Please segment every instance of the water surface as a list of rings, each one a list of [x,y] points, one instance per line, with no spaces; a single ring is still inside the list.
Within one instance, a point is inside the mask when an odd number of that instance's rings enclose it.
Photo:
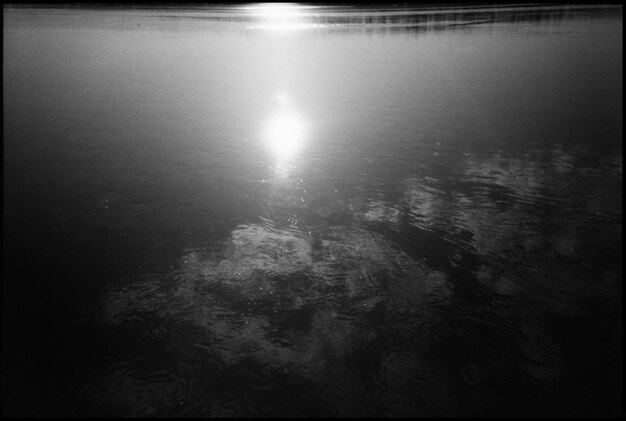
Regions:
[[[622,415],[622,6],[391,9],[342,7],[222,8],[4,8],[4,215],[3,412],[15,416],[484,416]]]

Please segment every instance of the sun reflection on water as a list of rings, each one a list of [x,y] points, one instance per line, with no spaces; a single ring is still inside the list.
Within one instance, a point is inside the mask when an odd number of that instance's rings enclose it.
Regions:
[[[279,91],[271,100],[273,107],[267,118],[263,123],[261,137],[264,144],[274,159],[276,168],[293,168],[295,165],[295,159],[302,149],[306,141],[308,130],[308,125],[304,117],[293,104],[287,91]]]
[[[290,109],[279,109],[276,113],[271,116],[267,121],[265,129],[265,140],[268,146],[277,160],[284,161],[294,157],[301,148],[304,141],[305,133],[305,127],[302,118],[294,111]]]
[[[250,14],[256,22],[247,28],[276,32],[290,32],[296,30],[315,28],[323,25],[310,22],[310,13],[306,10],[312,6],[305,6],[292,3],[265,3],[256,5],[246,6],[241,9]]]

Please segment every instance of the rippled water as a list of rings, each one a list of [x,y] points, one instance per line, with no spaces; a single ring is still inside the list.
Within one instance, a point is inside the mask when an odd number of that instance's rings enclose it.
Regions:
[[[184,9],[4,8],[4,211],[3,414],[21,416],[343,416],[622,415],[622,6],[390,9],[339,7],[261,7]]]

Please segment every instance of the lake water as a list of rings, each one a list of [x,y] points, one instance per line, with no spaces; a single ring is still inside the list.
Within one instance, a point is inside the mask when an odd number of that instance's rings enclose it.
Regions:
[[[148,8],[130,9],[4,7],[3,53],[4,157],[4,251],[2,371],[3,414],[17,416],[503,416],[622,415],[622,7],[548,7],[390,9],[339,7]]]

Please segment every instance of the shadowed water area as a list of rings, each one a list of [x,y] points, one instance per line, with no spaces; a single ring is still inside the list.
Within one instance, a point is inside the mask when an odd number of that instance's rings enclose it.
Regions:
[[[8,416],[174,416],[231,417],[262,416],[622,416],[622,6],[550,6],[381,8],[377,7],[249,6],[233,7],[155,8],[4,7],[3,51],[4,159],[2,410]]]

